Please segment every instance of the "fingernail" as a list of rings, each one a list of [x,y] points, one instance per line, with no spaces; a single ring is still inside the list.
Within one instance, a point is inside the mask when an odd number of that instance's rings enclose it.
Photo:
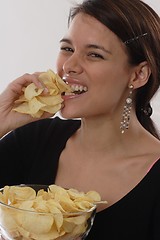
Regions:
[[[43,91],[44,93],[48,93],[49,92],[48,88],[45,87]]]

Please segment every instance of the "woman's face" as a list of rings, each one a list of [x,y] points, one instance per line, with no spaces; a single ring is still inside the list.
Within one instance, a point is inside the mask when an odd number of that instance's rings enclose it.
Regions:
[[[60,42],[60,50],[57,61],[57,73],[63,78],[78,92],[74,94],[63,96],[65,106],[61,112],[62,116],[66,118],[86,118],[104,116],[106,117],[115,115],[118,111],[122,111],[122,107],[124,104],[124,100],[129,91],[128,87],[130,79],[132,75],[133,69],[128,62],[128,57],[125,51],[124,45],[113,32],[94,18],[88,15],[80,13],[75,17],[71,23],[67,33]]]

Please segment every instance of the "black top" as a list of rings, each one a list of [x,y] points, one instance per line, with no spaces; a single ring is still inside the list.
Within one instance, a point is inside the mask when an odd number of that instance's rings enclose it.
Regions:
[[[59,157],[68,139],[80,126],[80,120],[63,120],[57,117],[57,118],[41,120],[24,126],[6,135],[0,142],[0,157],[1,161],[0,166],[0,186],[19,184],[25,183],[26,184],[53,184],[55,180],[57,171]],[[94,224],[87,240],[97,240],[101,239],[110,240],[160,240],[160,161],[158,160],[146,175],[135,188],[132,189],[129,193],[116,203],[104,210],[96,214]]]

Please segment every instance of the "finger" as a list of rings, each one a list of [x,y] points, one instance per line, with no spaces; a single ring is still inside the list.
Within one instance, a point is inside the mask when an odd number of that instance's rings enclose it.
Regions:
[[[8,87],[16,94],[21,94],[23,87],[25,87],[31,83],[33,83],[39,88],[44,88],[43,84],[39,81],[38,77],[34,74],[29,74],[27,73],[22,76],[18,78],[12,82],[10,83]]]

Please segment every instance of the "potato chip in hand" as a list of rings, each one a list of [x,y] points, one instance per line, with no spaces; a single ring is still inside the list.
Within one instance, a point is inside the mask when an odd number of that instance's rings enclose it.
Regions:
[[[44,72],[39,75],[39,79],[48,90],[48,93],[44,95],[43,92],[44,89],[38,89],[36,85],[34,83],[30,83],[27,87],[23,88],[23,93],[18,100],[14,101],[16,106],[12,109],[20,113],[29,114],[33,117],[35,118],[39,118],[43,115],[44,111],[49,113],[54,114],[60,110],[62,105],[63,100],[61,96],[62,92],[71,92],[71,90],[70,86],[65,83],[60,77],[59,75],[55,73],[51,70],[46,71],[48,72]]]

